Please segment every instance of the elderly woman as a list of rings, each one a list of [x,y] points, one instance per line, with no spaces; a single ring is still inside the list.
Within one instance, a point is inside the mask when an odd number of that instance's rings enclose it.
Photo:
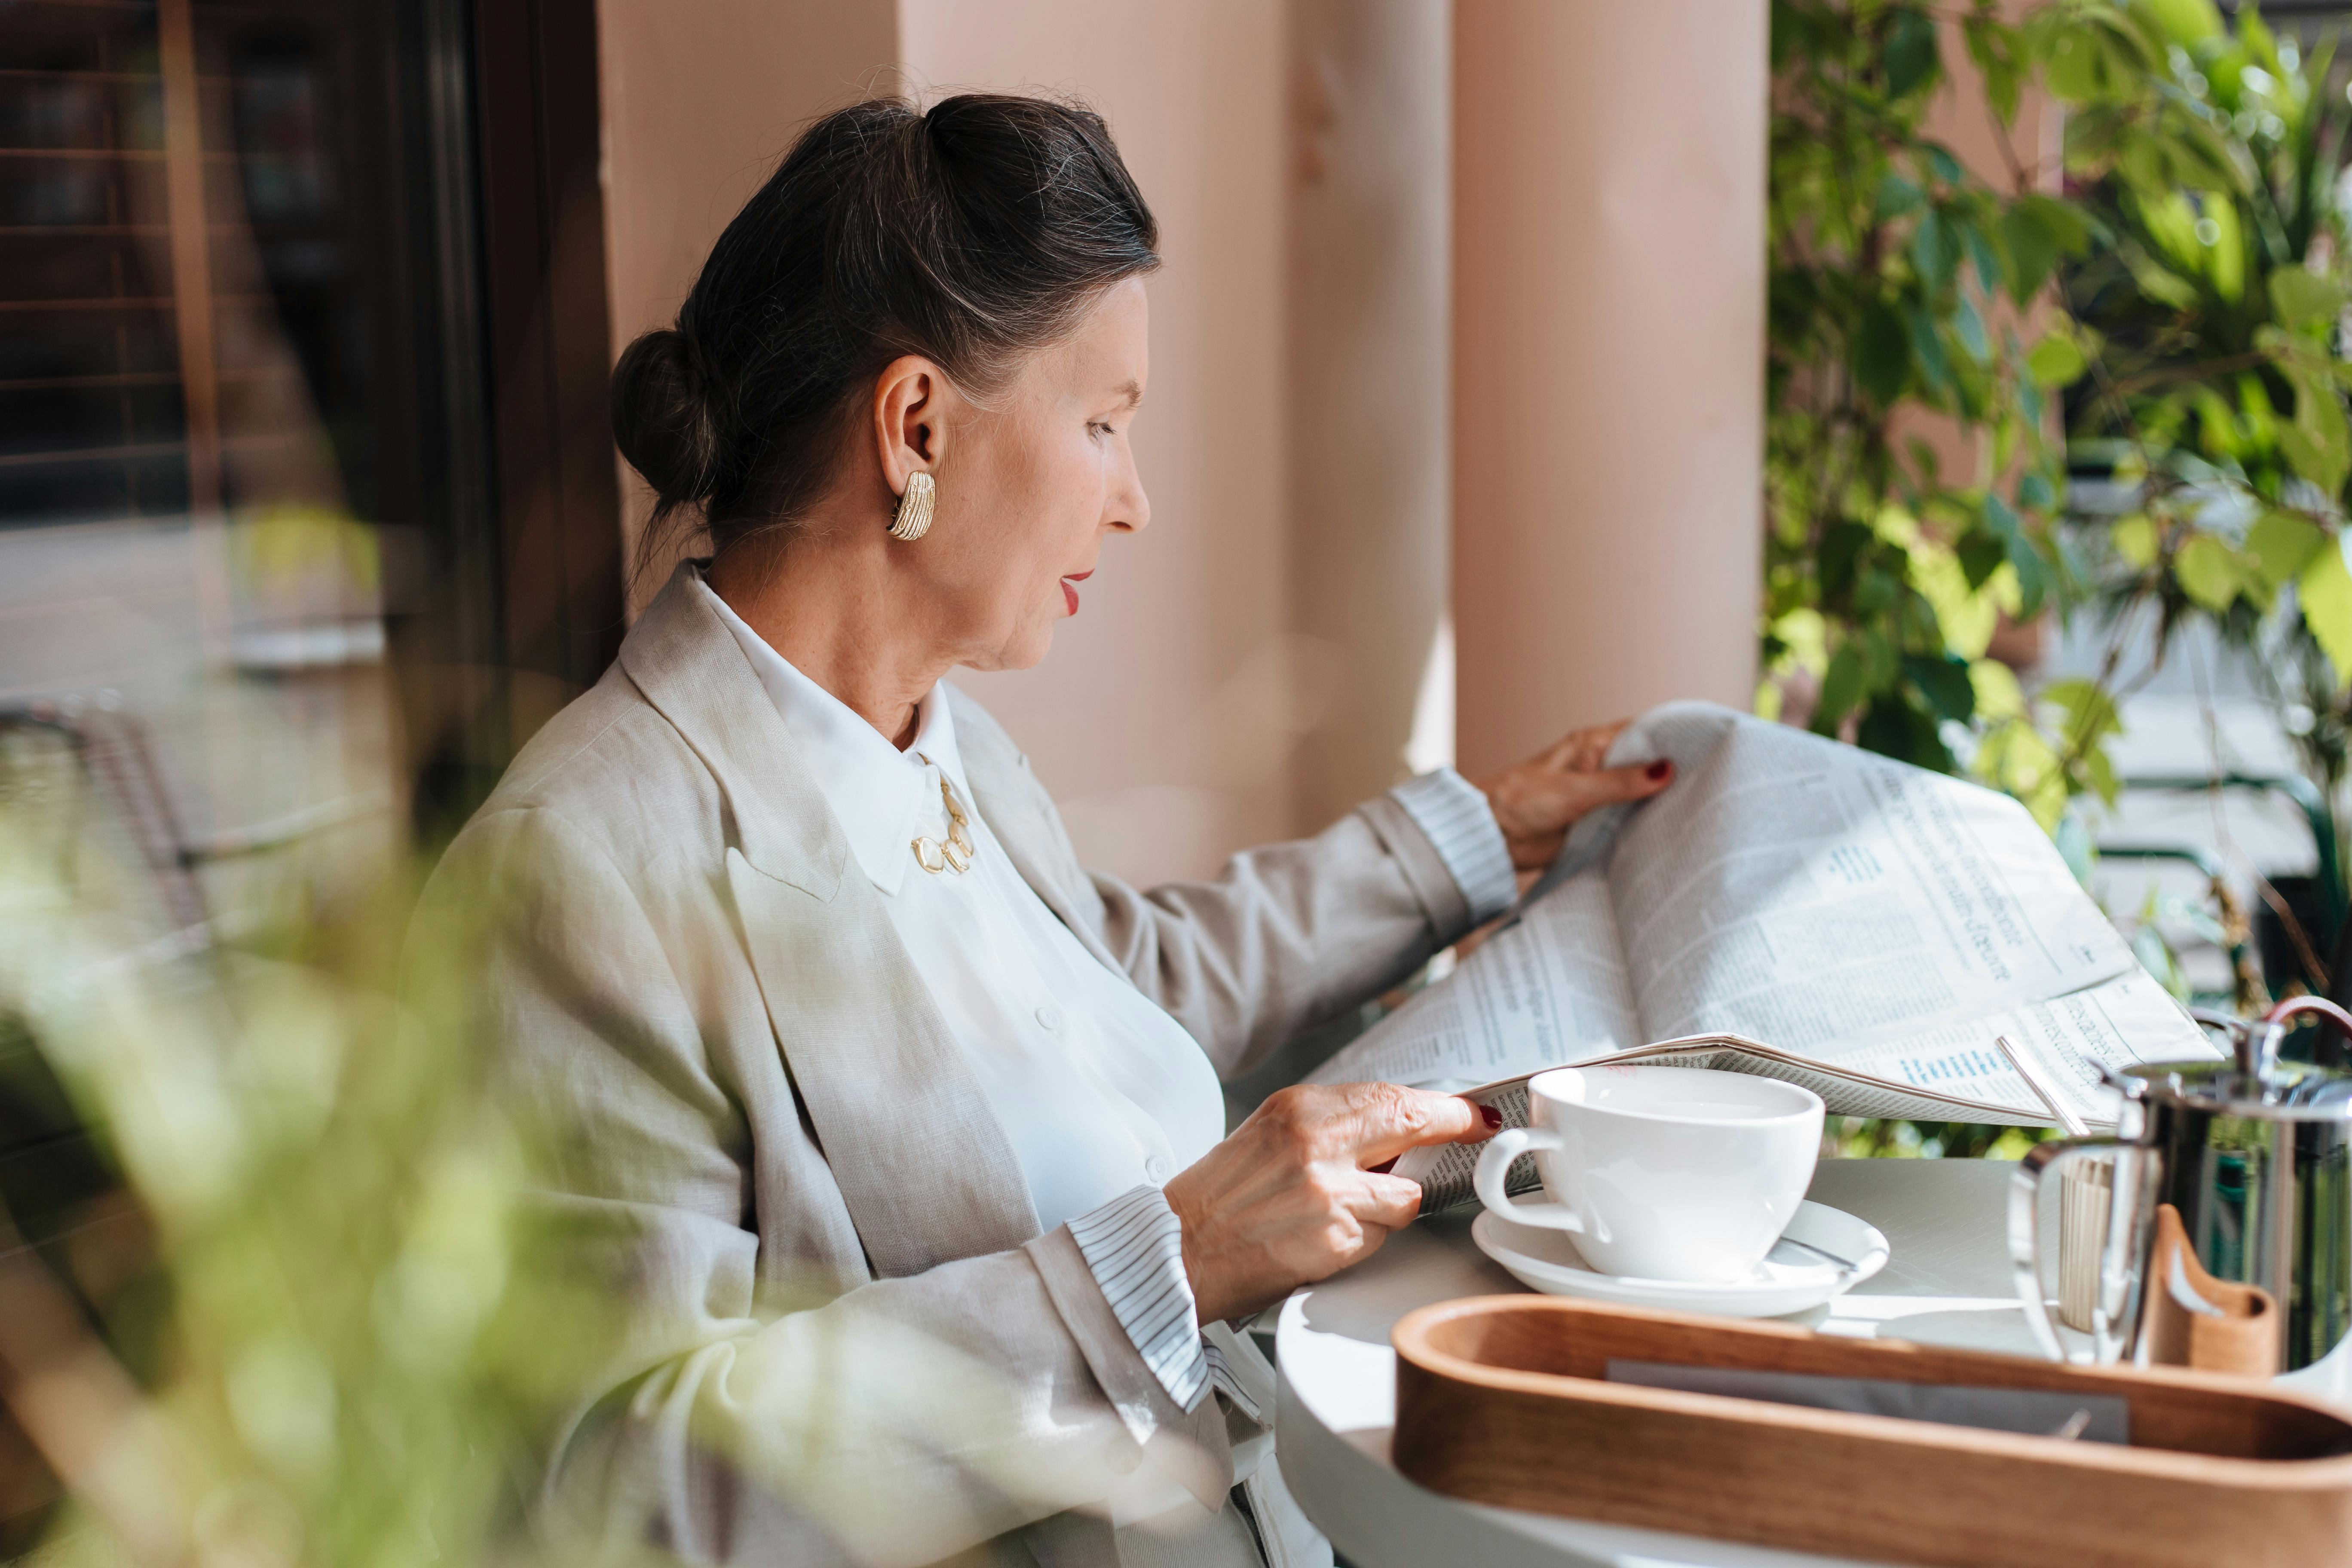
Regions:
[[[540,731],[448,855],[438,897],[497,895],[486,952],[502,1083],[556,1135],[541,1196],[559,1239],[546,1263],[609,1302],[614,1325],[571,1362],[541,1498],[550,1515],[700,1561],[1289,1563],[1328,1558],[1266,1461],[1269,1386],[1262,1358],[1226,1325],[1363,1257],[1416,1214],[1418,1189],[1383,1168],[1408,1147],[1486,1136],[1485,1115],[1463,1100],[1377,1084],[1284,1089],[1227,1137],[1218,1084],[1297,1034],[1381,993],[1501,908],[1583,811],[1664,788],[1659,771],[1598,770],[1610,731],[1588,731],[1475,788],[1448,771],[1410,781],[1311,838],[1238,855],[1217,879],[1139,891],[1081,867],[1050,796],[1012,740],[945,675],[1037,664],[1111,542],[1150,520],[1129,437],[1149,388],[1146,276],[1156,265],[1154,220],[1096,115],[1045,100],[966,95],[929,109],[871,101],[816,121],[719,238],[676,323],[629,346],[612,396],[621,450],[659,493],[659,516],[698,520],[709,554],[679,567],[598,684]]]

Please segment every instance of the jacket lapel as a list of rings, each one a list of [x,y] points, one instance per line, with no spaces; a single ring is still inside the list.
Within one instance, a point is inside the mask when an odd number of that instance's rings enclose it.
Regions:
[[[982,815],[1020,875],[1091,955],[1124,979],[1127,973],[1101,937],[1101,903],[1045,789],[1003,729],[973,700],[950,685],[948,689],[966,775]]]
[[[624,642],[623,668],[703,760],[725,795],[735,829],[725,866],[751,961],[789,1071],[875,1271],[883,1278],[914,1274],[950,1260],[1013,1247],[1036,1234],[1038,1225],[1017,1160],[871,884],[855,869],[845,837],[754,672],[683,564]]]

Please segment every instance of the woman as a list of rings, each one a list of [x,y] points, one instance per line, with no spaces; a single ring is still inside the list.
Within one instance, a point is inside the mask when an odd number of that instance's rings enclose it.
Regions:
[[[449,854],[441,897],[500,893],[488,956],[505,1082],[557,1137],[546,1207],[564,1223],[551,1265],[609,1295],[619,1326],[572,1378],[545,1487],[554,1514],[707,1561],[1298,1562],[1318,1550],[1266,1462],[1264,1363],[1223,1326],[1367,1254],[1416,1213],[1418,1189],[1382,1169],[1408,1147],[1486,1136],[1483,1114],[1460,1099],[1379,1085],[1285,1089],[1224,1138],[1217,1079],[1397,982],[1511,900],[1515,869],[1542,865],[1582,811],[1663,788],[1664,774],[1597,768],[1611,731],[1588,731],[1475,789],[1447,771],[1401,786],[1314,838],[1237,856],[1217,880],[1141,892],[1080,868],[1048,795],[1004,733],[942,676],[1037,663],[1110,540],[1150,520],[1127,437],[1149,384],[1144,277],[1157,263],[1153,218],[1094,114],[1032,99],[960,96],[929,110],[871,101],[817,121],[720,237],[673,329],[639,338],[614,372],[615,433],[667,516],[698,513],[711,554],[682,566],[629,635],[614,668],[535,737]]]

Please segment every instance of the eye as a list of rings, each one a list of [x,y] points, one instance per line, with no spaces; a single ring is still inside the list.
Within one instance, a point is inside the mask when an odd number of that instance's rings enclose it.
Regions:
[[[1090,421],[1088,426],[1089,434],[1100,438],[1107,438],[1115,433],[1111,425],[1105,421]]]

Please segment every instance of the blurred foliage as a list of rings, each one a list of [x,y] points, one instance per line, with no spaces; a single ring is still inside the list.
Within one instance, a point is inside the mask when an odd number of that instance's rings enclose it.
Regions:
[[[17,728],[0,731],[0,1121],[26,1159],[0,1162],[0,1363],[12,1435],[5,1487],[22,1503],[33,1458],[68,1491],[42,1515],[45,1563],[388,1564],[537,1561],[516,1526],[534,1475],[533,1439],[564,1354],[604,1309],[509,1262],[524,1147],[489,1098],[463,996],[469,932],[419,930],[397,998],[394,984],[414,880],[395,867],[361,907],[322,906],[289,876],[257,933],[224,951],[160,918],[143,858],[86,787],[70,744]],[[98,1157],[80,1172],[57,1152],[86,1143]]]
[[[2013,676],[1986,653],[2003,616],[2029,619],[2070,586],[2053,532],[2065,477],[2063,449],[2052,439],[2051,391],[2070,371],[2046,342],[2023,342],[2021,310],[2039,300],[2062,258],[2086,255],[2093,237],[2080,209],[2024,184],[2007,195],[1979,179],[1922,128],[1943,74],[1937,24],[1927,6],[1858,0],[1777,0],[1772,14],[1766,564],[1765,711],[1777,714],[1788,676],[1807,677],[1811,728],[1940,772],[1957,767],[1947,726],[2000,727],[2029,717]],[[1983,5],[1962,23],[2000,105],[2013,114],[2024,68],[2021,38]],[[1920,432],[1923,416],[1941,416],[1979,440],[1983,473],[1949,476]],[[2067,773],[2052,756],[2022,795],[2052,824],[2046,788]]]
[[[1822,1144],[1823,1156],[1841,1158],[1983,1158],[2018,1160],[2040,1142],[2061,1135],[2056,1130],[1958,1122],[1927,1122],[1834,1116],[1826,1119]]]
[[[2340,200],[2347,109],[2328,47],[2306,56],[2244,6],[2232,33],[2208,0],[2056,0],[2011,24],[1986,0],[1955,15],[1901,0],[1775,0],[1774,41],[1765,710],[1811,689],[1812,727],[1926,766],[1969,769],[2023,801],[2062,840],[2072,799],[2118,788],[2105,744],[2118,731],[2118,635],[2095,679],[2056,681],[2028,697],[1987,650],[1999,621],[2093,607],[2113,624],[2153,613],[2159,654],[2192,617],[2261,657],[2322,785],[2341,780],[2352,720],[2352,579],[2338,544],[2351,456]],[[1976,68],[2006,168],[1997,182],[1971,173],[1922,129],[1954,35]],[[2016,150],[2011,132],[2027,86],[2038,85],[2064,110],[2063,191]],[[2117,511],[2069,519],[2063,424],[2075,464],[2098,469]],[[1972,439],[1978,471],[1948,476],[1918,429],[1939,418]]]

